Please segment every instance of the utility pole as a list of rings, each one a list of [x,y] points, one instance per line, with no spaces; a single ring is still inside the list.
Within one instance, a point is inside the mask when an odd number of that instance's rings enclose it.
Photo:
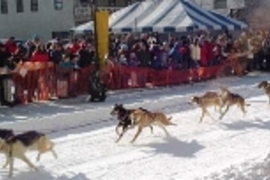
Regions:
[[[90,76],[90,92],[91,98],[88,100],[91,102],[97,101],[104,102],[106,98],[106,85],[102,82],[101,71],[100,61],[99,57],[98,42],[97,20],[97,15],[98,7],[97,9],[98,3],[97,5],[97,0],[91,0],[92,4],[91,5],[92,15],[92,19],[94,26],[94,33],[95,51],[95,68]]]

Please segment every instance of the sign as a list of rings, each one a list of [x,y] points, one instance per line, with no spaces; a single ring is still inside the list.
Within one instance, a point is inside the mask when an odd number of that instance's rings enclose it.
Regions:
[[[77,21],[86,21],[91,20],[92,14],[92,12],[91,7],[88,6],[84,7],[80,6],[76,6],[78,7],[74,7],[74,20]]]
[[[124,7],[98,7],[97,6],[98,10],[103,11],[108,11],[109,15],[110,15],[115,12],[121,9],[122,8]]]

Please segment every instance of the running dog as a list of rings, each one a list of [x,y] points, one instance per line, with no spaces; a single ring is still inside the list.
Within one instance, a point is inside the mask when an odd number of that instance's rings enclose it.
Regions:
[[[157,125],[161,128],[162,128],[168,137],[169,134],[166,129],[165,126],[172,125],[177,125],[170,121],[171,119],[172,118],[167,118],[165,114],[161,112],[147,112],[143,110],[139,109],[138,110],[132,111],[130,115],[131,120],[132,118],[133,123],[133,127],[137,126],[138,128],[137,132],[131,142],[133,144],[140,134],[142,132],[143,128],[148,127],[152,125]]]
[[[117,118],[119,121],[115,129],[116,132],[119,136],[116,142],[120,142],[119,141],[127,130],[130,128],[132,128],[133,124],[132,119],[131,121],[130,114],[135,111],[137,110],[135,109],[128,109],[124,108],[122,104],[115,104],[113,108],[113,109],[110,114],[114,116],[115,114],[117,117]],[[141,109],[142,111],[149,112],[148,110],[142,108],[138,108]],[[151,133],[153,133],[153,128],[150,124]],[[120,134],[119,132],[119,128],[122,127],[122,130]]]
[[[51,151],[54,157],[57,158],[57,154],[55,152],[53,148],[54,147],[54,143],[44,134],[36,131],[29,131],[21,134],[15,135],[6,140],[0,140],[0,152],[5,154],[7,159],[5,165],[2,167],[5,168],[9,165],[9,176],[11,177],[13,173],[13,169],[14,159],[15,158],[21,159],[23,161],[31,168],[35,169],[36,171],[38,170],[30,161],[25,155],[26,151],[34,150],[38,151],[37,161],[41,160],[40,159],[41,154]]]
[[[202,110],[202,114],[200,119],[200,123],[201,123],[206,113],[209,116],[213,119],[214,119],[210,114],[207,109],[208,108],[214,106],[216,110],[216,108],[218,108],[220,115],[222,112],[222,108],[223,104],[222,100],[217,92],[206,92],[204,95],[200,96],[193,96],[191,99],[191,103],[193,103],[199,106]]]
[[[269,105],[270,103],[270,83],[269,83],[266,81],[262,81],[258,86],[259,89],[263,89],[264,90],[266,95],[268,96],[269,100]]]
[[[246,104],[245,100],[241,95],[230,92],[227,88],[221,87],[221,92],[220,96],[223,102],[223,104],[225,107],[225,111],[221,114],[220,118],[221,120],[228,111],[231,106],[236,105],[240,108],[244,116],[246,113],[245,105],[246,106],[250,106],[250,104]]]

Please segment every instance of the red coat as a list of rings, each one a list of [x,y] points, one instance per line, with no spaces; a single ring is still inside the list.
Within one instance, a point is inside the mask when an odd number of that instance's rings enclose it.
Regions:
[[[81,47],[80,46],[78,43],[73,43],[75,44],[72,44],[68,47],[72,54],[77,54],[79,51]]]
[[[209,62],[209,61],[213,60],[214,56],[214,54],[213,49],[214,45],[208,41],[205,41],[201,48],[201,62],[202,66],[207,66]]]
[[[13,52],[14,54],[17,49],[17,47],[16,43],[13,43],[9,41],[7,41],[5,45],[5,46],[9,53],[13,54]]]
[[[32,62],[48,62],[49,61],[49,57],[47,53],[34,53],[34,54],[31,59]]]

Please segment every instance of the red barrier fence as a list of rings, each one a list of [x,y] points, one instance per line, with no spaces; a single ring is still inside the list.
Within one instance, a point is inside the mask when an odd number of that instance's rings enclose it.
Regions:
[[[41,101],[48,100],[55,97],[62,98],[73,97],[79,95],[88,94],[89,79],[93,67],[87,67],[80,70],[79,71],[67,70],[56,67],[53,63],[33,62],[27,62],[20,65],[13,71],[12,75],[16,88],[16,97],[20,103],[25,103],[35,101]],[[235,69],[237,61],[236,59],[231,58],[221,65],[209,67],[200,67],[195,69],[185,70],[155,70],[148,68],[127,67],[118,65],[114,66],[108,66],[103,70],[102,79],[107,85],[108,89],[114,90],[118,89],[139,88],[159,86],[176,85],[184,83],[194,82],[212,79],[225,74],[226,75],[226,71],[230,72],[233,70],[238,74],[238,69]]]
[[[156,70],[145,68],[136,68],[119,66],[113,68],[112,74],[113,78],[113,82],[107,84],[109,87],[109,89],[117,89],[138,88],[158,86],[176,85],[193,81],[194,82],[198,81],[211,79],[216,78],[219,74],[219,72],[223,69],[223,65],[218,66],[208,67],[201,67],[194,69],[179,71],[181,70]]]

